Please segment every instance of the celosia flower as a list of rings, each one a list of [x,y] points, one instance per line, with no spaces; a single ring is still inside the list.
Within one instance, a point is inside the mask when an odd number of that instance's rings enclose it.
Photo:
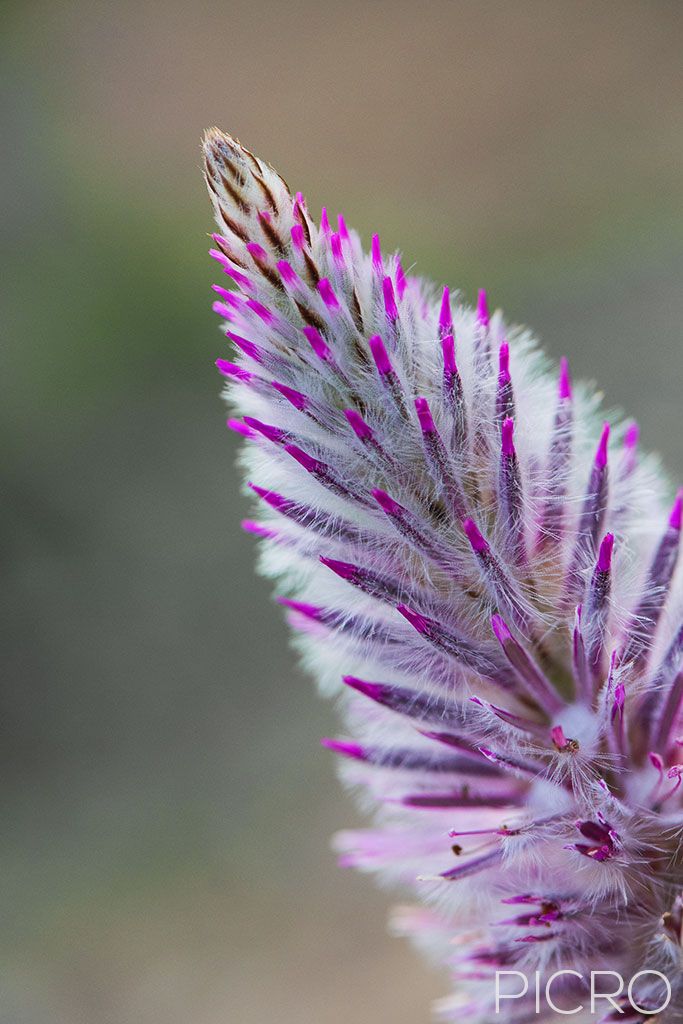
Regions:
[[[212,253],[231,287],[214,287],[234,354],[216,360],[239,418],[227,424],[246,438],[243,459],[259,515],[244,526],[262,539],[261,569],[278,580],[304,662],[327,692],[343,692],[344,737],[323,742],[339,755],[343,774],[374,814],[374,828],[337,837],[342,861],[416,892],[419,906],[398,910],[394,925],[453,971],[454,995],[439,1006],[446,1019],[492,1022],[495,971],[516,970],[525,973],[616,971],[626,980],[646,968],[664,973],[674,994],[660,1021],[681,1019],[681,895],[683,628],[674,586],[681,531],[681,493],[667,509],[667,486],[655,461],[637,452],[637,428],[599,417],[597,395],[572,384],[563,359],[557,381],[528,333],[507,324],[481,291],[475,308],[405,272],[398,255],[385,255],[375,235],[368,255],[341,215],[334,227],[323,209],[320,225],[274,170],[225,134],[212,129],[205,138],[206,176],[219,228]],[[642,1011],[632,1010],[624,994],[598,1012],[606,1020],[645,1021],[648,1009],[662,1004],[662,981],[649,974],[634,991]],[[501,1005],[500,1020],[539,1019],[531,987],[527,996]],[[565,973],[553,993],[556,1004],[586,996],[586,981]]]

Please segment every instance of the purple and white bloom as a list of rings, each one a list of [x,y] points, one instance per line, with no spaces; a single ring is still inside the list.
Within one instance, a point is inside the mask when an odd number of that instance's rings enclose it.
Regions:
[[[537,1013],[533,992],[494,1008],[495,972],[564,972],[552,991],[556,1006],[586,1006],[573,1020],[644,1022],[664,1001],[664,982],[655,974],[644,975],[634,990],[637,1011],[624,993],[590,1011],[586,995],[591,970],[617,971],[626,981],[642,970],[659,971],[671,983],[671,1003],[656,1019],[663,1024],[683,1020],[683,785],[683,608],[678,560],[683,510],[654,458],[638,452],[636,426],[602,414],[597,393],[571,381],[565,359],[556,374],[527,331],[508,323],[480,291],[476,306],[407,272],[398,254],[385,254],[375,234],[369,254],[342,217],[314,220],[301,193],[292,194],[280,174],[216,128],[205,138],[206,177],[219,230],[211,254],[229,280],[214,288],[231,351],[217,360],[235,417],[227,424],[245,438],[242,461],[258,512],[244,527],[261,538],[260,570],[275,579],[304,663],[326,693],[342,695],[343,735],[323,742],[338,755],[342,775],[375,819],[368,831],[341,832],[335,840],[342,862],[378,875],[416,899],[395,912],[392,926],[453,972],[453,995],[436,1008],[445,1020],[480,1022],[558,1019],[543,1001]]]

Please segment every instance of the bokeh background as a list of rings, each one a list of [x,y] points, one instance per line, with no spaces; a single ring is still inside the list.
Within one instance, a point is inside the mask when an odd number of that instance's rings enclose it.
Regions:
[[[642,423],[644,444],[661,449],[675,475],[683,475],[681,440],[683,211],[681,86],[682,6],[674,0],[385,2],[156,0],[4,2],[0,10],[3,124],[1,145],[3,606],[0,1023],[9,1024],[359,1024],[428,1022],[428,1001],[446,990],[403,943],[385,935],[390,896],[336,867],[328,836],[358,818],[317,738],[335,731],[334,709],[322,703],[297,667],[267,584],[252,575],[253,543],[237,526],[248,508],[234,467],[235,439],[226,432],[213,359],[225,349],[210,309],[209,211],[199,170],[199,133],[216,122],[276,165],[316,211],[324,200],[370,236],[375,229],[422,271],[474,294],[481,284],[511,316],[534,326],[552,355],[568,354],[575,374],[600,380],[609,403],[626,406]]]

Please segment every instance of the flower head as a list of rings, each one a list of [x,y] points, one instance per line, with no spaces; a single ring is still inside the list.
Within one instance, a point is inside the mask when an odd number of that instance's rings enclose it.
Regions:
[[[375,810],[375,828],[336,837],[342,861],[414,890],[420,906],[397,913],[395,923],[453,971],[454,995],[439,1008],[448,1020],[492,1021],[495,971],[618,970],[625,979],[645,967],[666,973],[674,992],[669,1015],[681,1003],[682,765],[683,631],[676,593],[682,499],[666,510],[666,484],[652,460],[637,454],[637,428],[601,420],[595,395],[571,384],[565,359],[556,378],[526,332],[508,325],[481,291],[475,308],[405,272],[398,255],[386,256],[376,235],[369,255],[343,219],[314,221],[300,192],[294,196],[275,170],[217,129],[205,139],[206,177],[219,229],[212,254],[230,280],[215,304],[233,350],[217,360],[236,419],[228,424],[245,438],[244,458],[259,516],[245,525],[262,539],[262,568],[285,587],[284,605],[306,664],[327,690],[343,692],[344,737],[324,742],[340,758],[342,774]],[[534,1015],[533,992],[504,1006],[499,1018],[522,1021]],[[640,1005],[660,1006],[661,982],[650,974],[641,990]],[[584,983],[565,976],[581,995]]]

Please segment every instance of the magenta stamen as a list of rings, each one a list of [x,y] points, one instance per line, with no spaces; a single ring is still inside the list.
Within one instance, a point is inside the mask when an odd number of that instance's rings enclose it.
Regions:
[[[567,744],[567,740],[563,729],[561,725],[555,725],[550,731],[551,739],[556,748],[560,751],[564,750]]]
[[[448,287],[444,287],[439,314],[439,331],[441,338],[445,335],[452,335],[453,331],[453,325],[450,301],[450,291]]]
[[[431,434],[435,433],[435,426],[427,399],[423,397],[419,397],[415,399],[415,406],[421,429],[426,434]]]
[[[473,549],[477,553],[483,553],[489,551],[489,545],[472,519],[466,519],[462,524],[463,529]]]
[[[327,212],[326,207],[322,207],[321,214],[321,230],[325,235],[329,235],[331,231],[331,227],[329,221]]]
[[[560,372],[558,390],[558,395],[560,400],[571,399],[572,395],[571,382],[569,371],[568,361],[565,356],[560,358]]]
[[[340,309],[340,305],[329,280],[323,277],[318,283],[318,290],[326,306],[330,309],[336,310]]]
[[[383,341],[380,335],[374,335],[369,339],[368,344],[379,374],[384,376],[392,373],[392,366]]]
[[[488,328],[490,323],[490,318],[486,291],[484,289],[480,289],[478,293],[477,312],[477,317],[478,321],[483,328]]]
[[[501,430],[502,454],[507,457],[511,457],[515,456],[515,449],[513,437],[514,433],[514,421],[508,417],[503,422]]]
[[[356,411],[351,409],[344,410],[345,417],[359,439],[366,440],[373,438],[373,433],[370,427]]]
[[[596,567],[597,571],[602,573],[606,573],[610,571],[611,565],[614,542],[614,535],[608,532],[603,539],[600,546]]]
[[[339,214],[337,218],[338,226],[338,232],[343,242],[348,242],[350,239],[349,232],[344,218],[342,214]]]
[[[386,275],[383,279],[383,294],[386,317],[391,321],[395,321],[398,317],[398,311],[395,300],[392,279]]]
[[[595,464],[597,468],[603,469],[607,466],[608,448],[608,444],[610,433],[610,424],[606,421],[603,426],[602,432],[595,457]]]

